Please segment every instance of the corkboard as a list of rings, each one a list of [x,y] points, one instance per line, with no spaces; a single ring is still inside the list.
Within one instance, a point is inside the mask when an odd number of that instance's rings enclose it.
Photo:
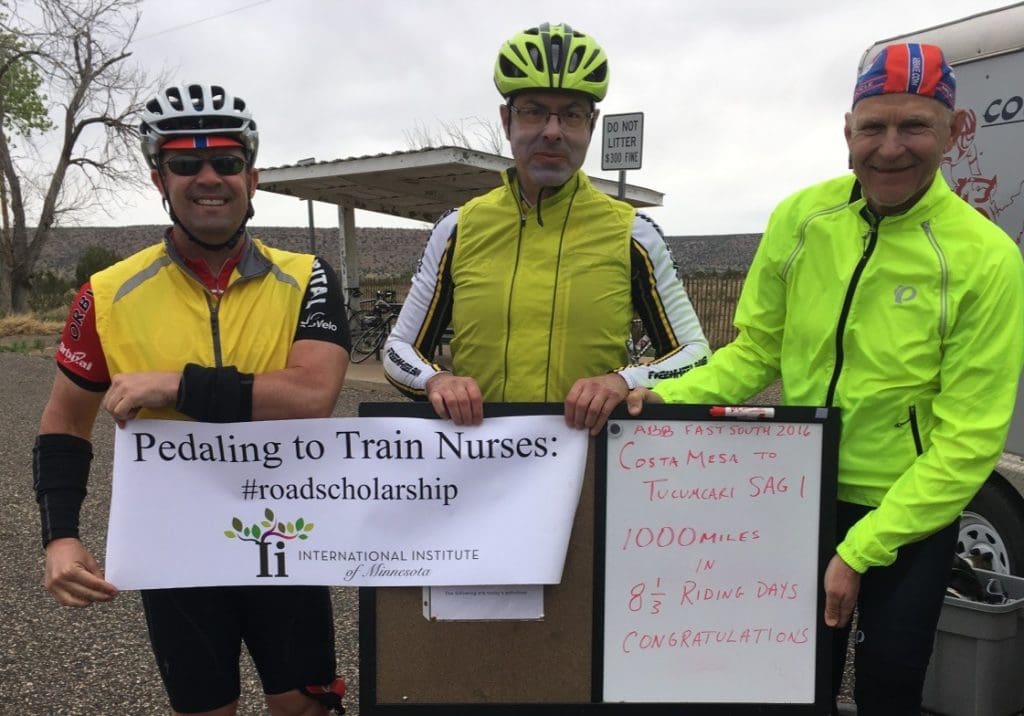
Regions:
[[[602,646],[605,628],[604,602],[607,452],[604,433],[590,445],[581,496],[574,520],[562,583],[545,587],[543,621],[429,621],[424,618],[421,588],[360,589],[360,712],[363,716],[548,715],[630,714],[667,716],[678,714],[685,695],[673,703],[602,702],[606,676]],[[819,627],[815,647],[814,704],[728,703],[728,692],[721,703],[699,704],[697,713],[735,716],[739,714],[820,714],[829,700],[828,631]],[[818,575],[834,550],[834,517],[836,452],[838,441],[838,414],[828,411],[823,464],[829,467],[821,495],[821,519],[819,524]],[[434,417],[431,407],[418,404],[363,404],[360,416]],[[560,413],[563,406],[546,404],[487,405],[486,416]],[[708,406],[653,406],[645,413],[670,419],[707,419]],[[818,410],[804,408],[776,408],[776,419],[818,422]],[[630,420],[620,408],[612,418]]]

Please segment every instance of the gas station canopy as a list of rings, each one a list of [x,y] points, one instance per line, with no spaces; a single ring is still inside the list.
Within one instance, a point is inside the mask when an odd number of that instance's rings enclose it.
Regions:
[[[360,209],[429,222],[435,222],[442,213],[500,185],[500,172],[512,164],[512,158],[460,147],[439,147],[325,161],[306,161],[292,165],[260,169],[259,189],[302,199],[336,204],[345,209]],[[642,187],[625,185],[624,200],[636,207],[661,206],[664,194]],[[599,190],[614,196],[621,190],[618,182],[590,177]]]

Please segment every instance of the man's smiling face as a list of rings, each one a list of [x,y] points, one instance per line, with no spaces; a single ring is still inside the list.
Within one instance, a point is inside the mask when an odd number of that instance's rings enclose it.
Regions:
[[[933,181],[943,156],[951,148],[962,125],[962,113],[952,111],[934,99],[910,94],[884,94],[863,99],[846,116],[845,132],[853,168],[869,206],[878,215],[891,215],[905,212],[921,198]]]
[[[219,174],[209,161],[204,161],[198,173],[192,176],[178,176],[166,165],[171,158],[185,156],[206,159],[216,156],[235,156],[245,161],[242,147],[219,147],[206,149],[167,150],[160,154],[161,167],[152,171],[152,180],[169,202],[178,220],[203,242],[220,244],[227,242],[245,219],[251,198],[257,186],[258,171],[246,165],[239,174]]]

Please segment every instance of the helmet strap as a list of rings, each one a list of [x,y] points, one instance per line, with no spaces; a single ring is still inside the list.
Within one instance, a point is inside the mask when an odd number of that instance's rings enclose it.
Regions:
[[[179,227],[188,239],[205,250],[214,251],[230,250],[236,246],[245,232],[248,221],[254,216],[254,208],[251,199],[248,200],[248,206],[245,218],[233,233],[227,242],[216,244],[203,241],[194,235],[189,229],[177,216],[170,201],[168,196],[164,195],[162,199],[162,205],[173,224]],[[166,182],[163,183],[166,188]]]

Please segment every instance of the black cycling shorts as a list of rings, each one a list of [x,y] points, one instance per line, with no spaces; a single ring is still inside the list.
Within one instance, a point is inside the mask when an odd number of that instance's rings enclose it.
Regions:
[[[146,590],[141,592],[153,652],[173,709],[183,713],[208,711],[236,701],[240,694],[239,662],[241,645],[244,641],[259,674],[265,694],[273,695],[315,684],[329,684],[335,676],[334,624],[329,591],[326,587],[296,586],[258,586],[254,587],[216,587]]]
[[[916,716],[920,713],[923,687],[955,550],[959,523],[955,522],[928,537],[900,548],[895,562],[890,566],[870,568],[862,577],[857,602],[858,613],[855,652],[855,683],[854,694],[860,716]],[[835,631],[833,638],[833,696],[839,691],[845,661],[849,626]],[[867,507],[839,501],[837,511],[837,541],[841,541],[850,527],[871,510]]]

